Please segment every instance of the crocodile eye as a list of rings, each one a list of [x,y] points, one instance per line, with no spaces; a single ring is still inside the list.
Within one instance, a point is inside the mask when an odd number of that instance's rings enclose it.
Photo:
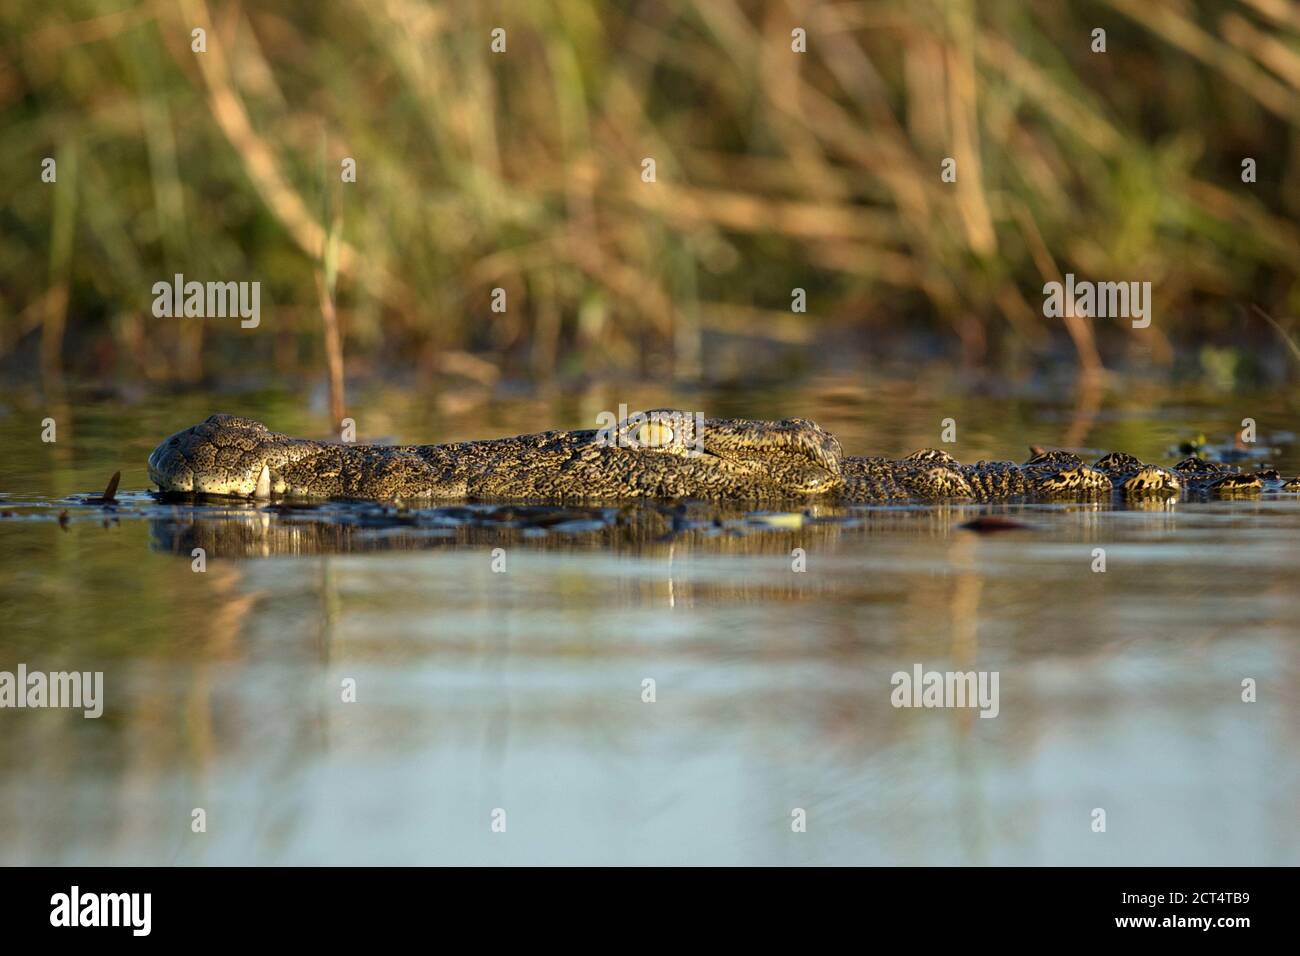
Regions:
[[[662,447],[672,443],[674,437],[671,427],[661,422],[653,421],[640,425],[635,435],[635,443],[640,447]]]

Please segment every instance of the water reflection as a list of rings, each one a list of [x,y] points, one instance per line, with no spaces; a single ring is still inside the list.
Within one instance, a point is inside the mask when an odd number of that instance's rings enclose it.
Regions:
[[[788,508],[772,515],[704,505],[509,509],[486,505],[400,511],[369,505],[276,506],[155,500],[125,473],[119,505],[105,510],[61,497],[101,489],[121,457],[118,423],[97,434],[89,422],[77,432],[64,476],[22,482],[31,461],[1,462],[11,517],[0,519],[0,667],[103,669],[107,702],[98,722],[62,711],[0,711],[0,863],[466,862],[1267,863],[1300,863],[1296,795],[1300,790],[1300,645],[1297,641],[1300,503],[1296,496],[1119,507],[1097,503]],[[1000,672],[1000,715],[990,721],[969,710],[899,710],[890,705],[891,674],[915,666]],[[980,442],[1004,453],[1024,423],[1012,414],[1003,424],[986,417]],[[960,526],[980,514],[1004,515],[1027,528],[978,535]],[[1089,812],[1105,807],[1111,831],[1092,834]],[[808,832],[790,831],[791,809],[808,811]],[[492,809],[507,810],[507,834],[490,831]],[[1257,703],[1241,702],[1242,679],[1258,681]],[[207,833],[191,831],[193,809],[207,811]],[[205,571],[193,571],[193,549],[205,550]],[[1096,428],[1117,426],[1103,404]]]

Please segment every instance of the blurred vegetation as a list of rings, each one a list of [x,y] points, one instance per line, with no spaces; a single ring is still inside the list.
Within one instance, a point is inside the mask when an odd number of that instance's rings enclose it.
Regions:
[[[1300,307],[1300,5],[1288,0],[764,2],[665,0],[626,3],[373,0],[330,3],[239,4],[198,0],[9,0],[0,11],[0,136],[6,196],[0,218],[0,360],[9,370],[70,368],[109,380],[192,380],[253,370],[323,374],[334,311],[350,375],[396,366],[457,372],[489,382],[498,375],[711,374],[711,343],[729,338],[826,347],[853,340],[884,352],[916,340],[975,364],[1026,365],[1067,354],[1088,370],[1129,354],[1164,363],[1184,349],[1260,347],[1284,355],[1279,337]],[[1042,284],[1072,270],[1080,279],[1152,281],[1155,322],[1144,331],[1117,320],[1066,323],[1042,317]],[[151,285],[180,272],[189,279],[262,281],[260,328],[241,331],[237,321],[153,318]],[[57,186],[39,181],[43,158],[57,158]],[[1242,158],[1257,160],[1258,183],[1241,182]],[[957,160],[957,183],[940,181],[943,158]],[[792,288],[807,290],[807,313],[791,311]],[[339,181],[343,158],[356,159],[356,183]],[[792,53],[792,29],[807,30],[807,53]],[[506,53],[490,50],[493,28],[506,28]],[[193,29],[207,30],[207,52],[191,52]],[[506,289],[507,312],[492,312],[492,289]],[[1253,302],[1278,321],[1272,329],[1246,308]],[[655,159],[657,182],[642,182],[644,158]],[[1106,29],[1106,53],[1091,51],[1097,27]]]

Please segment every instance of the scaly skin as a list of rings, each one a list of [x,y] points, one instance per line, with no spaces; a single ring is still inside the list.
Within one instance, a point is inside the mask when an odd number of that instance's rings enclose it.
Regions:
[[[705,421],[700,443],[696,443],[696,418],[677,412],[666,427],[640,425],[630,420],[603,436],[598,430],[556,431],[492,440],[422,446],[373,446],[330,443],[291,438],[271,432],[258,421],[219,414],[166,440],[149,457],[149,474],[160,490],[257,497],[276,495],[378,499],[522,498],[551,500],[697,497],[716,499],[773,498],[830,494],[841,486],[839,442],[812,422],[796,419],[773,423],[734,419]],[[627,447],[635,430],[655,447]]]
[[[1108,454],[1090,466],[1066,451],[1038,454],[1023,464],[1001,461],[962,465],[945,452],[927,448],[903,459],[843,456],[838,440],[808,419],[773,422],[738,419],[696,419],[686,413],[662,410],[623,422],[607,432],[595,430],[557,431],[499,439],[438,445],[380,446],[321,442],[278,435],[254,420],[218,414],[165,440],[149,457],[149,474],[161,491],[266,498],[277,496],[373,499],[537,499],[553,501],[643,498],[689,498],[751,500],[828,497],[849,501],[976,499],[1095,499],[1119,492],[1129,497],[1176,496],[1185,490],[1229,496],[1257,493],[1277,475],[1243,475],[1193,457],[1166,470],[1121,453]],[[1300,479],[1283,487],[1300,491]]]

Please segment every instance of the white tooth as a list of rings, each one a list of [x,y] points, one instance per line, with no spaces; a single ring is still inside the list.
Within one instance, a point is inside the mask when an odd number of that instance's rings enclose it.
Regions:
[[[255,498],[269,498],[271,493],[269,467],[264,465],[258,479],[254,495]]]

